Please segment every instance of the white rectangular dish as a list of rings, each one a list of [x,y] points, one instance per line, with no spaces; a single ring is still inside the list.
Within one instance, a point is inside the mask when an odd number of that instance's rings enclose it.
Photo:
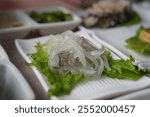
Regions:
[[[50,8],[46,7],[48,8],[41,8],[29,9],[24,11],[29,18],[34,22],[34,27],[39,30],[42,35],[46,35],[60,33],[66,30],[73,29],[81,23],[81,19],[75,14],[69,10],[65,8],[61,7],[48,7]],[[35,20],[31,18],[29,14],[32,12],[33,12],[33,11],[38,13],[49,12],[49,13],[55,11],[62,11],[64,13],[68,13],[72,15],[73,19],[69,21],[62,21],[54,23],[39,23],[35,21]]]
[[[121,95],[125,93],[134,91],[150,86],[150,78],[149,78],[145,76],[144,77],[136,81],[124,80],[113,79],[106,77],[102,77],[98,79],[93,79],[91,80],[87,79],[79,84],[72,90],[70,94],[64,96],[54,97],[50,98],[53,99],[67,99],[71,100],[76,99],[106,99]],[[47,35],[46,37],[34,38],[35,39],[25,40],[19,39],[15,40],[15,43],[18,50],[25,60],[29,63],[31,63],[32,60],[27,56],[27,54],[36,52],[34,47],[36,42],[38,41],[42,43],[43,43],[49,39],[49,38]],[[116,51],[114,52],[118,54],[113,57],[119,58],[120,55],[120,58],[126,59],[127,57],[114,48],[112,46],[97,38],[93,33],[84,31],[80,31],[75,34],[77,34],[86,38],[98,47],[100,47],[103,45],[107,47],[108,47],[109,50]],[[48,81],[46,79],[35,67],[32,67],[33,70],[37,76],[38,79],[46,92],[48,91],[49,87]]]
[[[1,91],[0,95],[0,99],[9,100],[7,99],[16,100],[31,100],[35,99],[35,96],[31,88],[20,72],[18,70],[10,61],[6,53],[0,44],[0,93]]]

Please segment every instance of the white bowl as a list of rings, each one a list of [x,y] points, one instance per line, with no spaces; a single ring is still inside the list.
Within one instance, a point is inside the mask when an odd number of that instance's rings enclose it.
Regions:
[[[0,99],[4,99],[5,100],[9,99],[16,100],[31,100],[35,99],[35,96],[31,88],[28,84],[27,82],[22,75],[12,63],[10,62],[8,57],[1,45],[0,46]]]
[[[28,9],[24,10],[8,11],[1,11],[0,14],[6,14],[6,18],[7,16],[9,20],[13,20],[21,22],[23,24],[22,26],[7,28],[0,29],[0,39],[10,39],[21,38],[25,38],[28,34],[30,31],[38,29],[41,34],[44,35],[54,34],[64,32],[65,30],[69,30],[73,29],[78,26],[81,22],[81,19],[76,15],[67,9],[62,7],[54,7],[56,8],[51,7],[49,8],[44,8]],[[29,13],[33,11],[40,12],[48,12],[57,11],[55,10],[59,10],[65,13],[68,13],[72,15],[73,16],[73,20],[61,22],[53,23],[39,23],[37,22],[29,16]]]
[[[39,30],[42,35],[46,35],[60,33],[66,31],[64,30],[69,30],[73,29],[78,26],[81,22],[81,19],[76,15],[72,12],[65,8],[61,7],[51,7],[47,8],[43,8],[31,9],[26,10],[27,15],[30,17],[29,14],[33,11],[38,12],[36,13],[47,12],[57,11],[62,11],[62,12],[71,14],[73,16],[73,20],[60,22],[52,23],[39,23],[34,20],[35,19],[30,18],[32,21],[33,19],[34,25],[34,27]]]

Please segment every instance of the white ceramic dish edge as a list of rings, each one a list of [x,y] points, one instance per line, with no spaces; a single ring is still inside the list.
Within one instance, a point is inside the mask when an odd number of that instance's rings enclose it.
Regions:
[[[21,87],[21,91],[24,91],[19,94],[24,94],[22,95],[15,96],[18,97],[17,100],[34,100],[35,98],[34,92],[33,92],[31,88],[27,82],[24,78],[23,76],[19,71],[10,61],[7,54],[6,53],[2,46],[0,44],[0,54],[1,52],[0,61],[0,65],[2,65],[10,68],[11,69],[13,74],[14,74],[15,78],[14,80],[15,80],[20,83],[19,84]],[[20,91],[20,89],[17,90]]]
[[[150,88],[148,88],[146,89],[140,90],[135,92],[124,95],[113,99],[116,100],[150,100]]]

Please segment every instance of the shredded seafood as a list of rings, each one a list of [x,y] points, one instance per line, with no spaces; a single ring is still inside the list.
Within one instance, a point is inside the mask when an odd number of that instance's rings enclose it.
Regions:
[[[111,70],[110,69],[107,59],[105,55],[105,51],[102,47],[101,49],[94,47],[93,44],[83,37],[76,35],[71,31],[66,31],[66,32],[53,36],[55,35],[50,35],[49,40],[45,43],[43,45],[44,49],[47,51],[48,55],[48,60],[49,68],[54,72],[61,74],[67,74],[68,72],[75,73],[82,73],[86,76],[90,76],[97,75],[101,76],[102,73],[105,67],[107,70]]]

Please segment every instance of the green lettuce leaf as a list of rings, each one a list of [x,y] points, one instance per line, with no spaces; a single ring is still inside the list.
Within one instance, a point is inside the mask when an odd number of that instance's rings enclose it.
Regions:
[[[107,76],[112,78],[125,79],[132,80],[136,80],[142,77],[142,76],[147,74],[150,73],[150,70],[142,69],[138,69],[138,67],[134,65],[133,64],[134,60],[131,56],[128,60],[124,60],[120,59],[116,60],[112,58],[111,54],[108,54],[110,52],[107,52],[107,58],[110,66],[111,70],[109,71],[105,69],[103,73],[104,76]]]
[[[150,54],[150,44],[146,43],[144,43],[139,39],[139,35],[141,31],[146,30],[144,27],[140,27],[137,31],[136,35],[135,36],[128,39],[126,41],[127,44],[126,47],[137,52],[137,53],[144,54]]]

